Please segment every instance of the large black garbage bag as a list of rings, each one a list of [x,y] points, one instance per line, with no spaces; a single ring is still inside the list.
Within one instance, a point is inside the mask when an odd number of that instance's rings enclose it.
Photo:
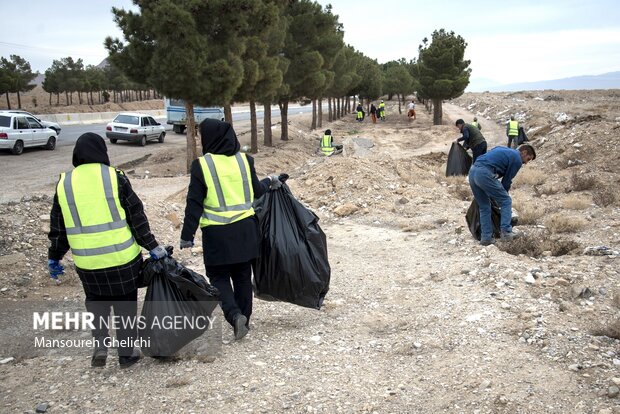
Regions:
[[[260,227],[261,235],[260,254],[253,266],[254,278],[254,289],[256,297],[266,300],[277,300],[319,310],[329,289],[331,271],[328,258],[326,238],[318,223],[318,217],[295,199],[287,185],[283,184],[281,188],[267,193],[255,202],[254,206]]]
[[[480,216],[479,207],[475,198],[470,205],[466,214],[466,221],[469,229],[472,234],[477,240],[481,240],[481,235]],[[493,238],[499,238],[501,231],[500,225],[501,221],[501,213],[500,208],[495,200],[491,198],[491,214],[493,230]],[[516,216],[511,218],[511,225],[515,227],[518,223],[518,219]]]
[[[446,169],[446,176],[457,176],[461,175],[466,176],[468,173],[472,163],[472,158],[462,146],[455,142],[453,142],[448,155],[448,159]]]
[[[204,333],[209,327],[209,318],[219,302],[219,291],[208,283],[203,276],[183,266],[171,257],[167,257],[157,261],[147,259],[142,271],[144,280],[148,285],[147,291],[141,314],[142,326],[139,326],[139,335],[148,346],[141,347],[144,354],[153,357],[165,357],[172,356],[184,346]],[[173,328],[172,323],[178,324]]]
[[[518,130],[517,145],[520,145],[524,143],[529,141],[529,140],[525,132],[523,127],[519,127]]]

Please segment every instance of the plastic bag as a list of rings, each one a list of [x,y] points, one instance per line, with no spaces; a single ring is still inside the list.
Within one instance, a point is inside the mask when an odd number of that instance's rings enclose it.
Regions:
[[[190,342],[203,334],[209,328],[208,320],[219,302],[219,291],[208,283],[203,276],[183,266],[171,257],[167,257],[157,261],[150,259],[146,260],[142,271],[144,280],[148,287],[141,313],[144,326],[139,326],[139,335],[148,346],[141,347],[144,354],[153,357],[170,357]],[[171,329],[168,323],[182,321],[178,329]]]
[[[255,202],[254,206],[259,223],[261,235],[260,253],[253,266],[254,279],[253,284],[256,297],[266,300],[278,300],[309,308],[320,309],[329,288],[331,270],[328,260],[326,238],[318,223],[318,217],[295,199],[287,185],[283,184],[280,189],[268,192]]]
[[[472,158],[462,146],[455,142],[453,142],[448,155],[448,159],[446,169],[446,176],[456,176],[461,175],[465,176],[467,175],[472,164]]]
[[[523,127],[519,127],[518,130],[517,145],[520,145],[524,143],[529,141],[529,140],[525,132]]]
[[[474,199],[467,211],[466,216],[466,221],[469,229],[472,234],[477,240],[481,240],[481,235],[480,216],[479,207],[476,200]],[[501,229],[500,225],[501,221],[501,212],[500,208],[495,200],[491,198],[491,215],[493,230],[493,238],[499,238],[501,233]],[[518,224],[518,217],[512,217],[511,222],[512,227]]]

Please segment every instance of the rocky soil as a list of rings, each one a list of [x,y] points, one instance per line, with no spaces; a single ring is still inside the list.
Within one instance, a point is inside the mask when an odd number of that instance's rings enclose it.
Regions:
[[[32,354],[32,344],[21,340],[33,335],[31,325],[11,323],[11,310],[62,301],[79,304],[84,297],[72,267],[57,287],[45,274],[47,216],[54,190],[30,195],[25,184],[22,198],[0,205],[0,304],[2,323],[0,362],[0,412],[45,410],[49,412],[347,412],[608,413],[620,413],[620,284],[619,280],[620,220],[618,144],[620,97],[617,91],[546,91],[505,94],[467,94],[445,105],[444,125],[432,126],[432,117],[419,104],[417,121],[409,121],[394,102],[388,102],[386,123],[357,123],[352,115],[326,125],[346,147],[343,156],[320,158],[315,152],[322,131],[309,131],[309,119],[301,118],[290,125],[291,140],[269,148],[261,147],[255,161],[259,175],[287,171],[292,192],[318,214],[328,240],[333,279],[322,311],[256,300],[252,331],[239,343],[225,327],[222,348],[214,359],[189,354],[173,362],[162,363],[147,358],[128,371],[121,371],[111,357],[105,369],[89,368],[90,352]],[[445,177],[446,152],[457,135],[453,120],[478,116],[489,143],[503,144],[506,118],[517,113],[539,155],[519,172],[512,193],[523,239],[482,248],[470,235],[464,217],[472,197],[465,177]],[[151,225],[160,242],[178,245],[188,176],[183,174],[183,148],[174,148],[126,168],[135,189],[145,203]],[[183,263],[204,274],[200,248],[175,254]],[[239,129],[242,145],[250,138],[246,130]]]

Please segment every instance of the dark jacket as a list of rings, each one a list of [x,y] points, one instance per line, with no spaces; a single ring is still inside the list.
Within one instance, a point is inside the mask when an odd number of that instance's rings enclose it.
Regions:
[[[464,141],[465,147],[468,148],[474,148],[486,140],[478,128],[469,124],[466,124],[463,126],[462,137],[456,140],[459,142]]]
[[[96,270],[87,270],[76,268],[86,293],[102,296],[118,296],[133,292],[141,285],[140,269],[142,264],[142,257],[140,253],[129,263],[122,266]],[[158,244],[151,232],[141,200],[134,192],[128,179],[121,171],[117,170],[118,190],[121,207],[125,210],[127,223],[132,234],[138,244],[148,250],[154,249]],[[76,167],[83,164],[96,163],[110,165],[104,140],[99,135],[92,133],[85,133],[77,140],[73,154],[73,165]],[[55,194],[50,215],[50,230],[48,237],[51,243],[48,253],[48,259],[61,260],[70,248],[67,237],[63,215],[58,200],[57,194]]]
[[[205,264],[209,266],[242,263],[257,258],[259,250],[259,231],[257,218],[253,216],[230,224],[209,226],[202,228],[203,253]],[[203,203],[208,192],[199,160],[194,160],[191,166],[190,179],[186,202],[185,215],[181,238],[188,241],[193,240],[203,211]],[[210,153],[231,156],[236,154],[239,150],[240,146],[233,128],[229,123],[209,119],[202,122],[200,126],[201,141],[203,148],[203,154]],[[250,172],[254,197],[259,199],[269,188],[271,181],[267,178],[259,182],[254,167],[254,161],[251,156],[247,156]]]

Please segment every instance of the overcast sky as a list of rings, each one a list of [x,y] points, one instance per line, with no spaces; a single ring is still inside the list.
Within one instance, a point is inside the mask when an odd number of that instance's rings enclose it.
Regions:
[[[331,4],[345,30],[345,42],[381,63],[403,57],[408,60],[417,57],[419,45],[424,37],[430,38],[433,31],[442,28],[462,36],[467,43],[466,58],[471,60],[472,78],[484,78],[504,83],[544,80],[583,75],[593,75],[620,70],[620,2],[616,0],[575,1],[571,0],[523,0],[511,2],[499,2],[495,0],[470,1],[364,0],[319,0],[322,5]],[[19,55],[29,61],[34,71],[44,72],[54,60],[69,56],[75,59],[82,58],[86,65],[100,63],[107,55],[102,43],[106,36],[121,37],[120,32],[113,21],[111,10],[112,6],[128,8],[133,7],[130,0],[63,0],[55,2],[47,0],[0,0],[3,18],[0,40],[0,56]]]

